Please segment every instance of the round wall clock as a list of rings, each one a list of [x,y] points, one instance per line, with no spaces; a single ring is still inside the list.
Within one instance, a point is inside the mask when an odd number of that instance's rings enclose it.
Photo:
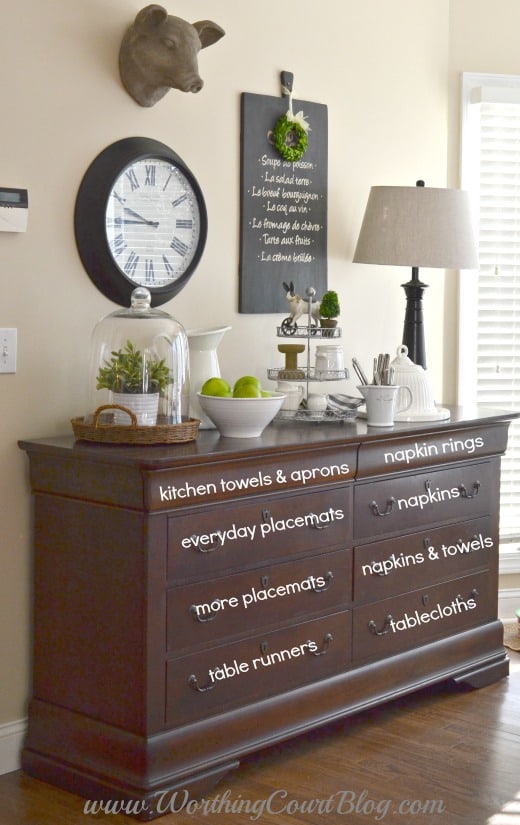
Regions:
[[[80,257],[89,277],[105,296],[122,306],[129,306],[131,293],[138,286],[145,286],[151,293],[153,307],[171,299],[184,287],[199,263],[207,238],[207,214],[202,192],[193,174],[182,160],[171,148],[153,139],[134,137],[124,139],[110,145],[97,156],[87,170],[80,185],[75,205],[74,222],[76,242]]]

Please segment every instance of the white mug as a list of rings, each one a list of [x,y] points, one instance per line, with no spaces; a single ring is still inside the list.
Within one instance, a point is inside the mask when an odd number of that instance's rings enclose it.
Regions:
[[[391,385],[363,385],[356,387],[365,399],[367,415],[367,424],[371,426],[386,427],[393,426],[394,422],[394,418],[397,413],[401,413],[410,408],[413,402],[413,395],[409,387],[405,386]],[[409,399],[408,404],[401,408],[396,410],[396,403],[397,395],[400,390],[404,390],[408,395]]]

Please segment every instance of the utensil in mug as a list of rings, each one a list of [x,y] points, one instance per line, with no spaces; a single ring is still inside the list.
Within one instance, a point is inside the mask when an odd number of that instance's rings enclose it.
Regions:
[[[403,412],[411,407],[413,402],[413,394],[409,387],[401,387],[397,385],[375,385],[361,385],[357,387],[358,391],[362,394],[365,399],[367,415],[367,424],[371,426],[386,427],[393,426],[395,415]],[[399,390],[403,390],[409,395],[409,401],[407,405],[401,408],[396,410],[396,401]]]

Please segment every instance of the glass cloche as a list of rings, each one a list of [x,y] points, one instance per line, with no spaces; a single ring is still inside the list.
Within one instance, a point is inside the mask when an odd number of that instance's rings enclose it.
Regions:
[[[102,405],[114,405],[102,415],[113,415],[113,424],[124,425],[132,423],[132,418],[125,410],[129,409],[134,413],[139,427],[163,424],[180,424],[189,418],[189,359],[187,335],[182,325],[166,312],[151,307],[151,294],[146,288],[140,287],[131,292],[131,307],[113,312],[98,322],[92,333],[89,375],[89,410],[85,421],[91,420]]]

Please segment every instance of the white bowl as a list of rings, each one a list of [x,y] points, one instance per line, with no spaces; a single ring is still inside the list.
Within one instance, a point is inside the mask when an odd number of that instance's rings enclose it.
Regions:
[[[269,395],[258,398],[238,398],[219,396],[208,396],[198,392],[197,395],[201,408],[214,423],[223,436],[242,438],[258,437],[272,420],[281,407],[286,395],[280,392],[270,392]]]

